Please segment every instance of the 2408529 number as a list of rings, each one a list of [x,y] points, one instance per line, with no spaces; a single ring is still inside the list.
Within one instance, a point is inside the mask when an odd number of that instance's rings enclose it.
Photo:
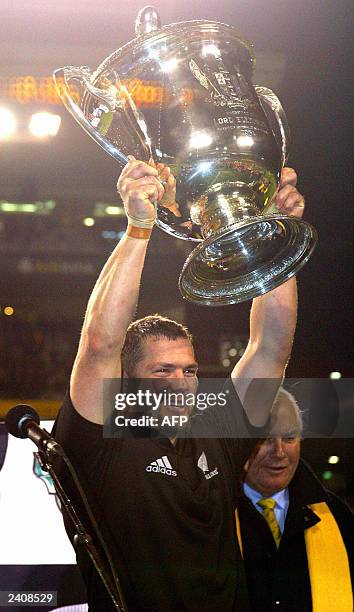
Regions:
[[[56,605],[57,601],[57,591],[0,591],[0,605],[11,607],[20,604],[26,606],[46,606],[50,604]]]

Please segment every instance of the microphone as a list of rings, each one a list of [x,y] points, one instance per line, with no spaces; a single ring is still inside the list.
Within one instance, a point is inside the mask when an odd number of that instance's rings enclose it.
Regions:
[[[48,452],[54,451],[58,454],[63,454],[63,451],[61,447],[50,435],[47,431],[39,426],[40,420],[38,413],[29,405],[20,404],[10,409],[5,420],[7,431],[14,436],[23,439],[28,438],[32,440],[41,451]]]

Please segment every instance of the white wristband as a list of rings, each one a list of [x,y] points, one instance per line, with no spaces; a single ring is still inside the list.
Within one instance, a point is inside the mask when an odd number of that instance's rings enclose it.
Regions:
[[[156,214],[154,218],[146,219],[142,219],[135,216],[131,214],[126,211],[126,215],[129,223],[133,226],[141,228],[145,228],[149,229],[153,227],[155,223],[156,218]]]

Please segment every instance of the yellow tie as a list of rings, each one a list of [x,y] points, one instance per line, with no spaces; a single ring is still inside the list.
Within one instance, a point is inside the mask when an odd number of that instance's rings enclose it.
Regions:
[[[275,516],[274,508],[276,503],[274,499],[270,498],[264,498],[256,503],[262,508],[262,513],[267,523],[274,538],[277,547],[278,547],[281,539],[281,532]]]

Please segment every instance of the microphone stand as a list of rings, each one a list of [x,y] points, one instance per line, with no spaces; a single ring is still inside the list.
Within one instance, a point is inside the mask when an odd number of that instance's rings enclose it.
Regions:
[[[48,472],[52,478],[59,498],[72,522],[77,532],[74,538],[74,545],[83,545],[92,561],[112,601],[115,608],[120,612],[128,612],[118,577],[114,569],[104,542],[97,526],[92,525],[98,539],[101,543],[107,558],[109,568],[105,567],[105,563],[101,554],[94,543],[92,537],[85,528],[83,523],[67,494],[56,472],[52,462],[52,455],[59,456],[69,468],[70,473],[76,490],[83,501],[85,508],[88,507],[87,501],[83,496],[75,477],[73,477],[73,469],[68,458],[60,445],[56,442],[51,445],[50,441],[47,445],[36,453],[39,459],[42,469]]]

